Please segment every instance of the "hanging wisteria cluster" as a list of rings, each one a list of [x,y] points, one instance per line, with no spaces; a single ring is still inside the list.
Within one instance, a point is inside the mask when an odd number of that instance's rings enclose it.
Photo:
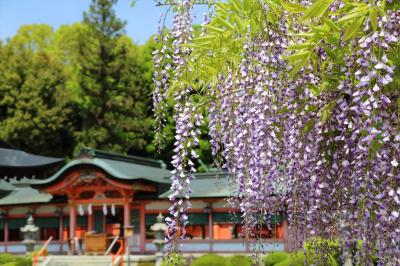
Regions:
[[[286,213],[289,223],[289,246],[297,250],[312,238],[338,241],[343,261],[350,259],[356,265],[372,265],[375,257],[379,265],[400,265],[400,137],[399,102],[400,88],[396,87],[396,52],[400,46],[400,11],[385,8],[386,0],[378,1],[246,1],[233,0],[216,6],[216,17],[219,11],[223,16],[206,23],[198,39],[194,37],[191,27],[192,21],[190,12],[195,1],[187,0],[168,1],[175,10],[171,31],[159,34],[160,48],[154,54],[155,72],[154,106],[161,128],[168,95],[173,95],[176,129],[172,179],[172,188],[168,238],[169,248],[185,236],[185,226],[188,222],[187,210],[190,206],[190,182],[195,171],[196,152],[192,149],[198,145],[199,127],[203,119],[201,113],[207,113],[213,156],[222,159],[221,167],[227,170],[235,186],[231,201],[242,213],[246,241],[258,240],[260,227],[269,223],[269,217],[279,213]],[[203,73],[223,57],[217,53],[228,49],[213,50],[217,38],[230,38],[231,42],[221,42],[220,47],[236,49],[235,44],[242,44],[236,56],[226,53],[224,63],[215,66],[209,75]],[[202,104],[192,101],[194,93],[206,100]],[[246,9],[250,9],[249,14],[259,13],[252,17],[246,16]],[[304,21],[308,18],[316,24],[311,26]],[[204,88],[199,92],[195,87],[201,83]],[[239,20],[249,21],[244,28]],[[315,256],[323,260],[325,256]]]
[[[169,210],[171,217],[167,217],[166,220],[168,226],[167,241],[167,249],[178,248],[177,244],[180,239],[184,239],[186,235],[185,228],[188,222],[188,218],[187,211],[190,206],[189,200],[191,191],[190,181],[194,178],[192,174],[196,172],[194,160],[198,157],[194,150],[199,144],[198,136],[200,132],[198,128],[202,123],[203,117],[201,113],[196,113],[196,109],[192,106],[189,98],[192,88],[183,84],[178,85],[180,90],[174,93],[174,108],[175,112],[174,119],[176,125],[175,146],[172,164],[174,168],[171,179],[172,183],[171,188],[173,192],[169,197],[170,201],[173,203]],[[161,130],[164,121],[163,114],[166,110],[165,102],[170,80],[174,81],[178,81],[188,65],[189,56],[191,49],[185,46],[190,42],[192,35],[192,30],[191,26],[192,18],[190,13],[192,6],[191,0],[184,0],[175,7],[177,11],[173,17],[171,31],[167,33],[163,32],[163,27],[159,28],[162,44],[162,48],[154,52],[155,71],[154,75],[155,89],[153,94],[154,110],[158,117],[156,120],[157,126],[156,130]]]

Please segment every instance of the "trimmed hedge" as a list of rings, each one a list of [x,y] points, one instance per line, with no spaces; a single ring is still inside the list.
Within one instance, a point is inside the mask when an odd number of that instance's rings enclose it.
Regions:
[[[335,266],[339,265],[338,261],[340,257],[340,246],[338,240],[327,239],[317,238],[312,238],[303,245],[307,254],[307,258],[309,263],[319,264],[323,264],[329,266]],[[322,253],[329,254],[327,258],[324,259],[321,255]]]
[[[319,260],[317,264],[315,261],[315,256],[314,258],[312,254],[305,255],[303,251],[297,251],[299,252],[288,253],[280,252],[273,256],[274,254],[272,254],[266,257],[266,260],[265,265],[270,266],[295,266],[314,265],[335,266],[339,265],[332,254],[330,254],[326,261]],[[272,256],[269,259],[268,258],[269,256]]]
[[[226,258],[226,265],[229,266],[252,266],[252,261],[248,256],[240,255],[235,255]]]
[[[180,254],[171,254],[167,257],[169,258],[164,259],[162,263],[161,262],[161,266],[185,266],[185,261],[184,257]]]
[[[278,263],[286,260],[289,256],[289,254],[285,252],[273,252],[265,257],[265,266],[272,266]]]
[[[30,266],[32,265],[32,261],[31,258],[27,257],[16,256],[11,254],[5,253],[4,254],[0,254],[0,265],[5,266]]]
[[[223,257],[215,254],[206,254],[199,257],[192,262],[189,266],[252,266],[252,260],[248,256],[240,255],[236,255],[227,257]],[[184,258],[180,255],[170,255],[168,259],[164,259],[161,266],[182,266],[186,265]]]
[[[18,258],[14,255],[6,253],[2,254],[0,254],[0,265],[11,262],[15,262]]]
[[[31,266],[32,264],[32,260],[28,258],[24,258],[17,260],[17,261],[5,263],[6,264],[1,264],[1,266]]]
[[[285,260],[278,263],[273,266],[304,266],[305,264],[305,257],[303,252],[301,251],[299,252],[290,253],[288,257]]]
[[[228,262],[226,261],[224,257],[218,255],[212,254],[207,254],[203,255],[194,260],[191,266],[228,266]]]

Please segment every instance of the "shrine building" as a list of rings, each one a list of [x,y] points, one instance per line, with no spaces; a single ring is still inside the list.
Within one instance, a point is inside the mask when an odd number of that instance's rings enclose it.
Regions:
[[[123,241],[126,253],[135,254],[154,253],[156,249],[153,243],[154,235],[150,228],[156,221],[156,216],[160,213],[167,217],[170,204],[168,199],[170,183],[170,172],[163,161],[133,156],[128,156],[92,149],[85,149],[74,159],[66,163],[64,159],[39,156],[8,148],[0,148],[0,253],[25,253],[25,247],[21,242],[23,237],[19,229],[25,225],[29,216],[33,216],[35,225],[39,227],[39,240],[43,242],[53,237],[47,249],[50,254],[76,254],[85,244],[85,235],[92,233],[106,235],[110,242],[118,236]],[[227,207],[226,199],[229,195],[229,180],[225,173],[210,172],[197,174],[192,183],[191,208],[189,214],[189,223],[187,227],[187,239],[183,241],[182,252],[208,252],[235,253],[248,251],[249,247],[243,244],[242,219],[237,210]],[[287,242],[287,223],[283,214],[268,216],[273,226],[260,229],[264,251],[284,250]]]

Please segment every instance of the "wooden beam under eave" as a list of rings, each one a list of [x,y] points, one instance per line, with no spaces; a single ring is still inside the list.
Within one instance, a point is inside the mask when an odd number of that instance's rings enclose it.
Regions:
[[[43,188],[38,189],[44,192],[47,193],[54,195],[62,195],[66,194],[65,191],[68,188],[79,178],[79,172],[77,171],[73,171],[75,172],[72,172],[65,178],[57,183],[44,188]]]
[[[136,184],[132,184],[132,186],[133,190],[137,191],[152,192],[156,192],[157,190],[156,186],[155,185],[151,185],[140,183],[134,183]]]

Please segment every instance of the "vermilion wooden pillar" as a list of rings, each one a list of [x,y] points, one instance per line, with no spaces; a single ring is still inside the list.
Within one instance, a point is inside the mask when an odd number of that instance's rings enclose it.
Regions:
[[[93,212],[92,214],[88,214],[88,232],[93,231],[94,229],[94,217]]]
[[[6,254],[8,251],[8,246],[9,236],[8,232],[9,234],[8,225],[9,221],[8,216],[9,215],[5,214],[4,219],[4,234],[5,250]]]
[[[75,250],[76,250],[74,237],[75,237],[76,219],[76,205],[74,201],[72,200],[70,200],[70,223],[69,230],[70,228],[69,235],[71,246],[71,254],[75,254]]]
[[[125,241],[125,254],[129,255],[130,251],[129,243],[128,238],[126,235],[126,230],[128,227],[129,229],[131,225],[130,223],[131,219],[130,214],[130,202],[129,198],[125,198],[124,201],[124,227],[125,233],[124,231]]]
[[[63,218],[63,211],[61,211],[61,213],[59,217],[59,232],[60,248],[60,254],[62,254],[63,250],[63,221],[64,223]]]
[[[208,214],[209,233],[209,252],[212,252],[213,250],[213,223],[212,210],[210,207],[210,212]]]
[[[284,249],[285,251],[289,251],[288,239],[289,235],[288,223],[287,216],[285,215],[282,222],[283,232],[283,239]]]
[[[141,204],[140,207],[139,217],[140,227],[140,251],[142,254],[145,253],[145,242],[146,238],[145,217],[145,204]]]

